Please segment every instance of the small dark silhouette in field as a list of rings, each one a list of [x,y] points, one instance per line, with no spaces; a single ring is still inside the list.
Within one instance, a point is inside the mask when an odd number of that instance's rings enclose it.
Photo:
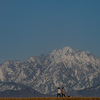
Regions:
[[[69,97],[73,97],[71,96],[66,96]]]
[[[61,91],[59,86],[57,92],[57,97],[60,96],[61,98]]]
[[[64,96],[65,97],[64,87],[62,87],[62,98]]]

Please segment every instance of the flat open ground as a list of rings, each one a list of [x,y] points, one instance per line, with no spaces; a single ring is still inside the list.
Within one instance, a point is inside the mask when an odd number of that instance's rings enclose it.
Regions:
[[[31,98],[0,98],[0,100],[100,100],[100,97],[40,97],[42,98],[38,97],[34,97],[36,98],[33,97]]]

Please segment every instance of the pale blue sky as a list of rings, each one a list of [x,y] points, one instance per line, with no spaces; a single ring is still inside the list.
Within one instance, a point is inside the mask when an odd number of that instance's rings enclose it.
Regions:
[[[19,60],[23,61],[27,60],[30,56],[38,56],[42,54],[47,54],[51,52],[52,50],[62,48],[68,46],[69,46],[73,49],[77,49],[91,52],[95,55],[99,57],[100,57],[100,45],[99,47],[100,39],[100,0],[0,0],[0,63],[1,63],[7,60]]]

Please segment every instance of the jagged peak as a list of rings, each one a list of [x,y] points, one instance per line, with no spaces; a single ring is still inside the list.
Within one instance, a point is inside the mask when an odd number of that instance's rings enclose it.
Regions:
[[[32,57],[28,57],[30,58],[26,61],[30,61],[34,62],[35,61],[35,57],[34,56],[30,56]]]
[[[64,47],[63,50],[67,50],[66,51],[71,49],[72,51],[72,48],[68,46],[66,47]]]
[[[63,52],[68,52],[66,51],[71,52],[74,50],[68,46],[69,47],[65,47],[61,50],[63,50]]]
[[[68,46],[66,47],[65,47],[61,49],[57,49],[53,50],[50,54],[54,54],[58,52],[61,53],[66,53],[67,51],[72,52],[74,50]]]

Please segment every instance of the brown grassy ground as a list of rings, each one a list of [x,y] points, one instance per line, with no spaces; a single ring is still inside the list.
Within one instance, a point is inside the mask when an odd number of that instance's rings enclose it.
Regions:
[[[36,98],[33,97],[31,98],[0,98],[0,100],[100,100],[100,97],[57,97],[59,98],[55,97],[40,97],[42,98],[36,97],[38,98],[34,97]]]

